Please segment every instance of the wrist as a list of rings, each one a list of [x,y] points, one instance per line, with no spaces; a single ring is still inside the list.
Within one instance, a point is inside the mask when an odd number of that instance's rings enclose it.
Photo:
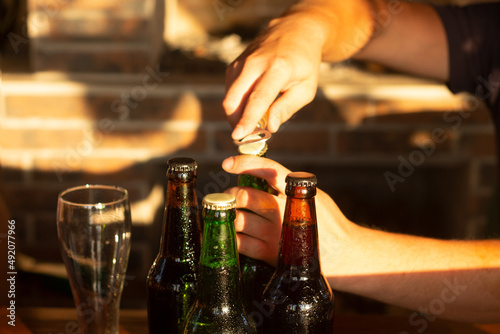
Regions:
[[[345,60],[352,57],[365,47],[373,36],[375,28],[375,23],[373,15],[377,8],[383,5],[383,0],[358,0],[340,1],[304,0],[291,7],[281,18],[286,19],[291,18],[297,28],[309,27],[321,45],[322,60],[332,62],[337,62]]]

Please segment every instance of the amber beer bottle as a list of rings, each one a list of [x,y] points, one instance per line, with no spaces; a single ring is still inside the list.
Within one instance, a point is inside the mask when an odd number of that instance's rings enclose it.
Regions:
[[[199,333],[235,334],[242,333],[255,333],[255,328],[250,323],[243,305],[239,265],[234,224],[236,212],[236,202],[233,195],[221,193],[206,195],[203,200],[203,207],[204,229],[198,281],[198,291],[195,302],[187,318],[184,330],[184,334]]]
[[[279,256],[276,271],[263,294],[264,328],[264,333],[292,333],[296,334],[309,333],[324,334],[333,332],[334,297],[330,287],[321,271],[320,262],[317,224],[315,206],[315,200],[317,180],[313,173],[295,172],[288,175],[286,179],[286,192],[287,198],[284,215]]]
[[[182,333],[185,318],[194,301],[199,258],[201,250],[201,233],[200,216],[195,187],[197,172],[197,163],[192,158],[170,158],[167,164],[167,189],[162,233],[159,252],[147,276],[147,303],[149,334]]]
[[[264,289],[275,271],[274,267],[262,261],[240,254],[240,260],[242,280],[244,296],[244,303],[246,310],[251,318],[256,310],[256,306],[261,300]],[[268,149],[267,141],[259,141],[254,143],[242,144],[237,148],[240,155],[252,155],[261,157],[265,156]],[[270,190],[266,180],[247,174],[241,174],[238,178],[238,186],[245,186],[250,187],[267,192]]]

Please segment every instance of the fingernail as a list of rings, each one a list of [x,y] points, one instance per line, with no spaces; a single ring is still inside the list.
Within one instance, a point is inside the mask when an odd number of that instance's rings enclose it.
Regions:
[[[277,132],[280,126],[279,121],[275,118],[269,120],[269,131],[273,132],[273,133]]]
[[[243,138],[244,134],[244,130],[242,126],[238,125],[237,125],[233,131],[232,135],[233,139],[239,139]]]
[[[226,159],[222,162],[222,168],[227,171],[232,169],[232,168],[234,164],[234,158],[232,157],[230,157]]]

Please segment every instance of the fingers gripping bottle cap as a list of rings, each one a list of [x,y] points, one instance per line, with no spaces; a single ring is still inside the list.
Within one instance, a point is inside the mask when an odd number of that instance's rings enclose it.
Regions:
[[[240,139],[234,140],[234,143],[238,146],[251,144],[260,142],[264,143],[271,138],[271,133],[266,129],[268,120],[269,110],[262,118],[257,125],[254,131],[245,137]],[[240,154],[248,154],[246,153],[242,153],[240,150]],[[267,144],[266,149],[267,151]]]

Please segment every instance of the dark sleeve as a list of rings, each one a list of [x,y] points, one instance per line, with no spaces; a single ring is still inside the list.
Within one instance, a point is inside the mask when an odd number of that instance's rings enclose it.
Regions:
[[[467,91],[474,94],[490,105],[498,105],[498,89],[500,85],[500,3],[489,3],[485,4],[479,4],[462,7],[452,6],[435,7],[444,25],[448,40],[450,73],[448,85],[451,91],[455,93]]]

